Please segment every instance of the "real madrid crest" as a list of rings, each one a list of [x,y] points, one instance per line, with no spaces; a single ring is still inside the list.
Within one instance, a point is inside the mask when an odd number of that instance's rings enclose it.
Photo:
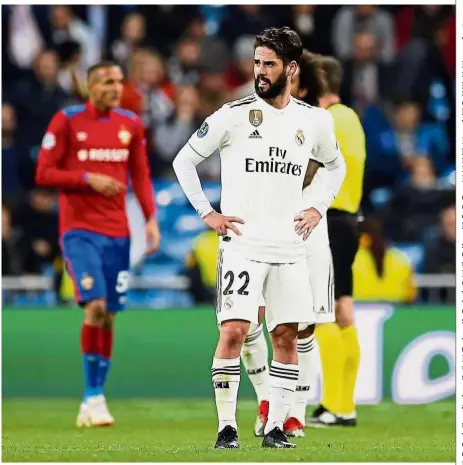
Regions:
[[[119,132],[118,135],[119,140],[120,140],[123,145],[129,145],[131,141],[132,137],[132,134],[124,127],[122,127]]]
[[[305,142],[305,137],[303,132],[300,128],[299,131],[298,129],[295,136],[295,140],[297,144],[297,145],[302,146]]]
[[[233,302],[230,297],[227,297],[227,298],[224,303],[224,306],[225,310],[230,310],[232,308],[233,304]]]
[[[249,115],[249,122],[255,127],[257,127],[262,124],[263,120],[263,115],[262,110],[250,110]]]

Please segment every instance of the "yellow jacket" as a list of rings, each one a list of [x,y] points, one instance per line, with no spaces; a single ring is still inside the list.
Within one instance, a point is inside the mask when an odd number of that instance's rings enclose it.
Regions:
[[[358,301],[378,301],[400,303],[411,303],[416,297],[417,292],[414,280],[414,273],[411,264],[405,255],[399,249],[392,247],[387,249],[384,258],[384,269],[383,276],[379,276],[377,272],[372,254],[368,246],[369,236],[362,235],[360,246],[353,265],[354,299]]]

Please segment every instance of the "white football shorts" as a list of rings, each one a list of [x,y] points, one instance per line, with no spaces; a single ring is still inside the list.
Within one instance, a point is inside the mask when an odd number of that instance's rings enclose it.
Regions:
[[[330,323],[335,321],[334,277],[331,251],[329,246],[321,246],[316,252],[313,248],[307,249],[306,257],[307,261],[309,275],[309,279],[306,285],[311,288],[311,292],[313,300],[313,308],[316,318],[316,323]],[[266,306],[266,300],[263,295],[259,300],[259,306]],[[300,330],[305,329],[304,325],[299,325]]]
[[[262,294],[266,303],[265,318],[268,332],[273,331],[278,324],[291,323],[299,323],[300,327],[305,327],[316,322],[311,290],[309,284],[309,275],[306,260],[301,260],[295,263],[286,264],[274,264],[252,261],[245,258],[239,252],[229,249],[220,249],[217,273],[217,318],[219,326],[224,321],[237,319],[251,322],[252,326],[258,324],[258,309]]]

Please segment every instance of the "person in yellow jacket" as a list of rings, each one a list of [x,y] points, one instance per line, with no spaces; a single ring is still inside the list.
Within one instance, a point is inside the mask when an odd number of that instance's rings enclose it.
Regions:
[[[371,217],[365,221],[362,227],[363,231],[360,240],[360,246],[353,265],[354,289],[354,298],[358,301],[376,301],[396,303],[410,303],[414,301],[418,292],[414,279],[414,270],[409,260],[402,251],[392,246],[388,246],[383,234],[381,221],[377,218]]]
[[[189,291],[192,296],[196,304],[213,304],[216,299],[216,280],[219,249],[219,238],[216,231],[208,229],[197,236],[194,240],[190,252],[186,255],[185,262],[186,273],[189,279]]]
[[[343,77],[343,71],[340,63],[337,59],[327,56],[319,56],[317,60],[324,70],[328,92],[319,99],[319,106],[328,110],[333,118],[335,135],[346,163],[347,171],[344,183],[327,213],[328,232],[333,261],[335,289],[335,308],[336,322],[317,325],[315,335],[319,348],[322,369],[323,385],[322,400],[310,418],[306,418],[306,426],[355,426],[357,422],[354,395],[357,375],[360,362],[360,349],[357,331],[354,324],[353,278],[352,268],[359,245],[359,234],[358,217],[363,188],[363,181],[366,156],[365,135],[360,121],[355,111],[342,103],[340,97],[340,90]]]

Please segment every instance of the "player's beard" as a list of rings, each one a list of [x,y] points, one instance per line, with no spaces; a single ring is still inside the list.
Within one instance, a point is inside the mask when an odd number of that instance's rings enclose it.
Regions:
[[[281,95],[283,91],[286,86],[287,80],[288,78],[284,71],[283,71],[273,84],[271,83],[269,79],[265,78],[263,80],[270,84],[266,90],[261,90],[259,86],[259,78],[255,78],[255,84],[254,82],[255,91],[260,98],[267,99],[273,99]]]

